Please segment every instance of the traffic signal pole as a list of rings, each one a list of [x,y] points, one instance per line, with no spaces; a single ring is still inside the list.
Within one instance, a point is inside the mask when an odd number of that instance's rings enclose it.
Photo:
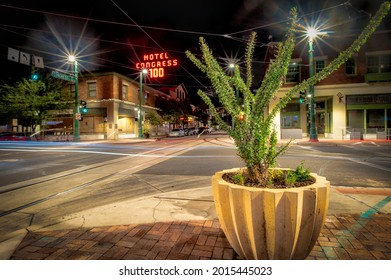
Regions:
[[[142,127],[142,83],[143,73],[144,72],[140,71],[139,89],[139,107],[138,114],[139,112],[138,125],[138,138],[143,138]]]
[[[78,87],[78,65],[76,59],[74,62],[74,69],[75,89],[75,94],[74,113],[74,142],[78,142],[80,141],[79,124],[80,113],[79,106]]]

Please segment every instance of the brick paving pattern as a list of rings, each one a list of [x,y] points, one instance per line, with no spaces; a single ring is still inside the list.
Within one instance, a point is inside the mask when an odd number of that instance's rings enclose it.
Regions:
[[[10,258],[17,260],[43,260],[47,259],[66,260],[78,260],[82,259],[99,260],[144,260],[155,260],[208,259],[225,260],[241,259],[230,246],[217,220],[208,220],[204,221],[168,222],[161,222],[150,224],[126,225],[85,229],[55,231],[35,232],[29,232]],[[375,214],[367,218],[357,215],[338,215],[328,216],[325,225],[317,242],[308,259],[316,259],[369,260],[374,259],[391,260],[391,215],[383,214]]]

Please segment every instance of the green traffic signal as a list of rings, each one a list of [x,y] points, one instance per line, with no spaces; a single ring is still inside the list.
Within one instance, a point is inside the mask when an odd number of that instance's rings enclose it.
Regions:
[[[80,103],[81,113],[85,113],[84,114],[88,112],[87,103],[86,101],[82,100],[80,100]]]
[[[31,80],[34,81],[38,81],[39,80],[39,76],[38,73],[32,73],[30,77]]]

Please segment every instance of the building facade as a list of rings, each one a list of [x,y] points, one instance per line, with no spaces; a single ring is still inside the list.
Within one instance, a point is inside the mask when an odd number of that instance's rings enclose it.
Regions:
[[[145,116],[148,112],[159,111],[158,105],[161,99],[170,99],[169,95],[143,84],[142,89],[141,99],[142,108],[140,117],[139,105],[140,103],[139,95],[139,82],[115,72],[110,72],[106,73],[96,73],[79,76],[78,90],[79,100],[86,101],[87,113],[80,112],[82,117],[79,123],[79,127],[81,139],[113,139],[138,137],[139,119],[145,120]],[[74,85],[71,85],[71,91],[74,91]],[[68,125],[72,125],[72,120],[70,120]]]
[[[391,32],[389,30],[375,33],[356,55],[352,57],[336,71],[325,79],[316,84],[314,88],[315,115],[315,124],[319,138],[344,139],[389,139],[391,127]],[[299,95],[290,101],[288,105],[279,114],[275,120],[275,125],[279,133],[280,138],[299,138],[308,136],[310,121],[308,100],[302,100]],[[277,100],[296,84],[309,77],[309,55],[307,46],[307,52],[301,45],[301,49],[296,49],[289,66],[288,73],[284,81],[284,86],[279,90],[270,106],[275,106]],[[314,73],[320,71],[342,51],[348,46],[348,40],[334,42],[331,38],[324,38],[332,48],[315,48],[313,55],[313,65]],[[271,49],[273,44],[269,44]]]

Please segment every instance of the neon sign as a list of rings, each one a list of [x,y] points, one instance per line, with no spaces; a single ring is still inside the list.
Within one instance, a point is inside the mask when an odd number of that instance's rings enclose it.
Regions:
[[[169,67],[173,67],[178,65],[178,60],[176,59],[170,58],[166,52],[163,52],[159,53],[155,53],[147,54],[143,55],[143,62],[139,62],[135,64],[137,69],[141,69],[145,68],[148,69],[149,74],[150,78],[161,78],[165,76],[165,68]]]

